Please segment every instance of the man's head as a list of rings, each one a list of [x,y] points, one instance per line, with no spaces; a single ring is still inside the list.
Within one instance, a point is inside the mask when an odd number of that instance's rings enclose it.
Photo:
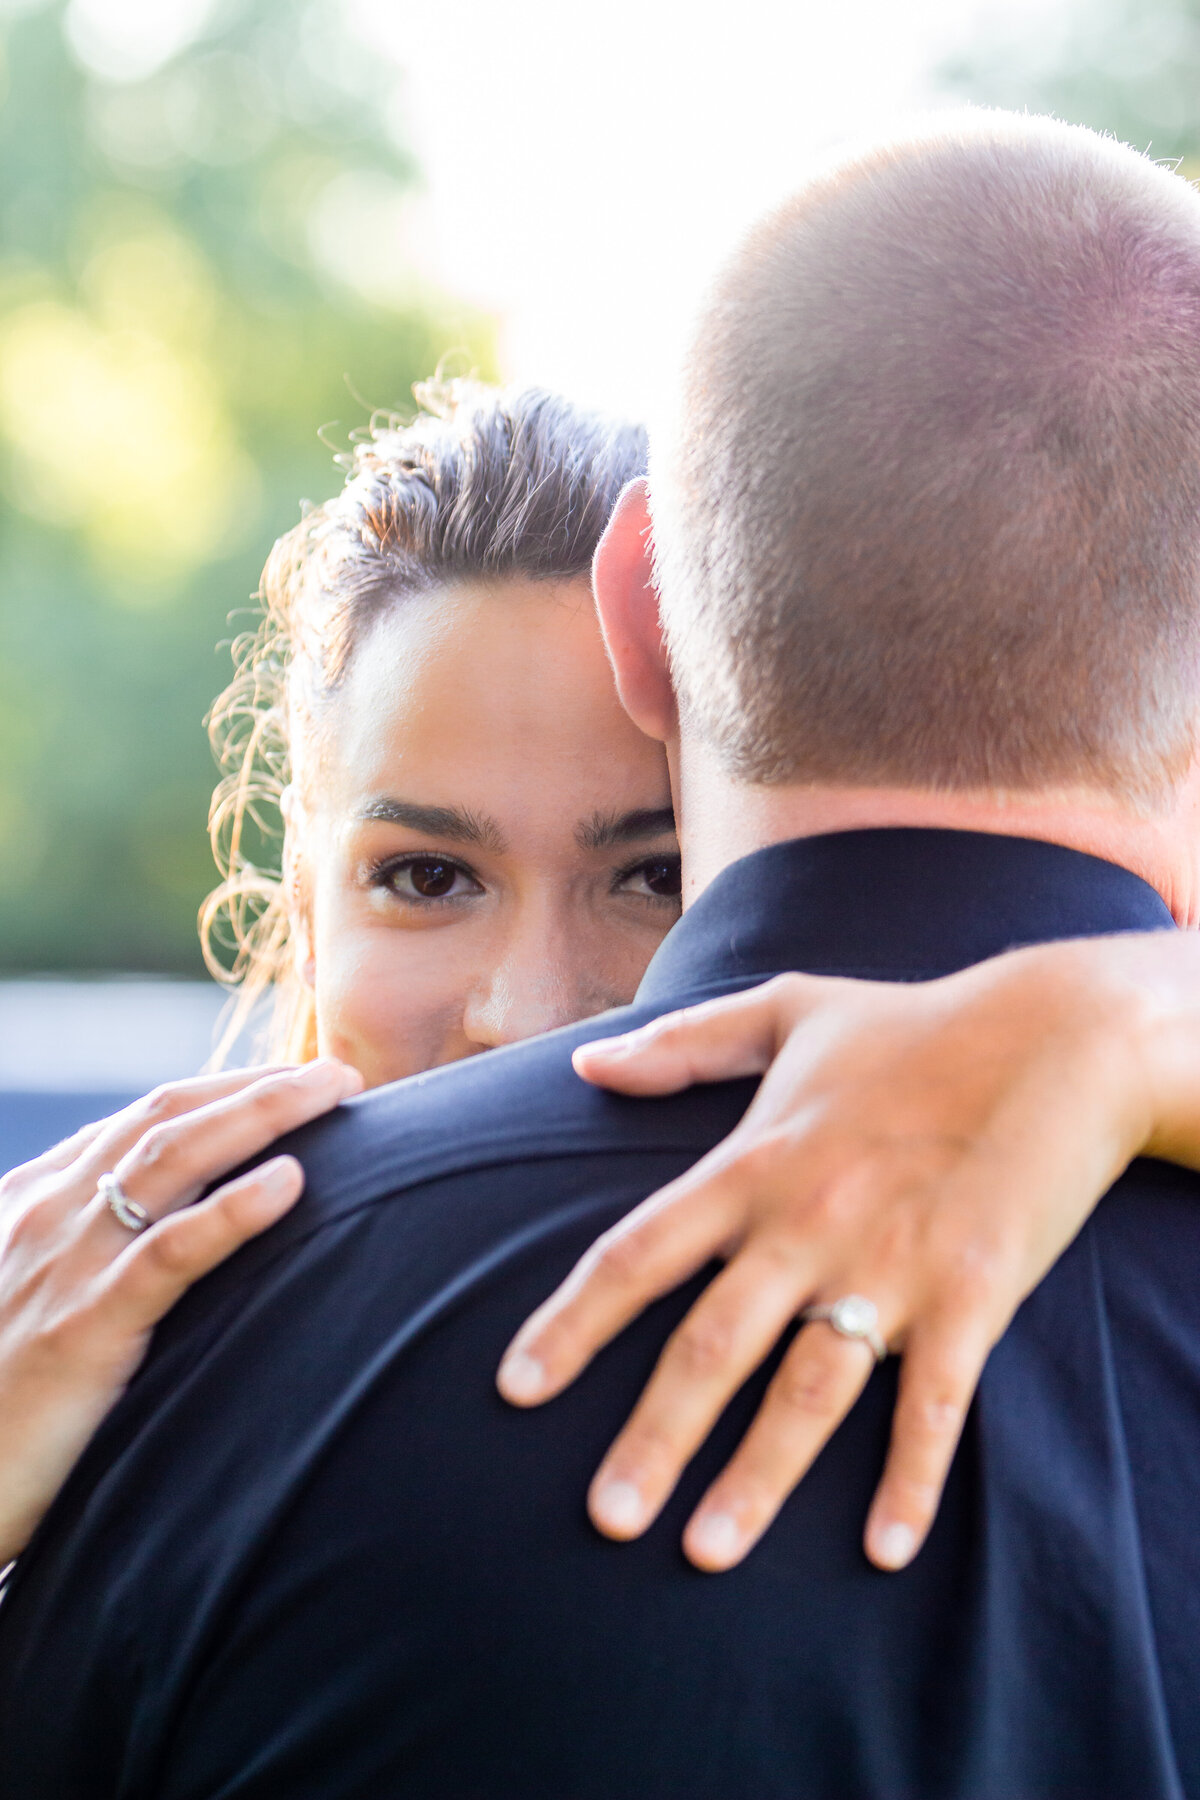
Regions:
[[[704,307],[686,360],[675,427],[651,446],[654,577],[683,732],[735,783],[1019,795],[1086,790],[1144,817],[1170,809],[1194,764],[1200,708],[1200,195],[1179,176],[1111,140],[1050,120],[984,113],[954,116],[841,162],[764,221],[737,250]]]

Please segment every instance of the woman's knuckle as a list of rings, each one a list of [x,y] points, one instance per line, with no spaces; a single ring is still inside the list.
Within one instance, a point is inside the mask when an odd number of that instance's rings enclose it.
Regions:
[[[138,1108],[139,1119],[145,1131],[175,1118],[185,1106],[183,1092],[179,1084],[163,1084],[151,1090],[141,1101]]]
[[[862,1212],[862,1185],[855,1170],[846,1170],[824,1178],[815,1184],[806,1199],[805,1212],[808,1230],[814,1236],[840,1238],[850,1229],[858,1225]]]
[[[245,1097],[244,1103],[247,1110],[262,1130],[274,1136],[281,1134],[295,1124],[303,1109],[310,1088],[293,1078],[286,1078],[280,1082],[266,1082],[252,1088]]]
[[[755,1262],[767,1277],[795,1272],[803,1268],[807,1249],[810,1245],[809,1235],[799,1226],[790,1227],[787,1221],[776,1221],[771,1230],[756,1235],[753,1244],[753,1255]]]
[[[781,1174],[789,1167],[788,1140],[776,1131],[743,1142],[726,1167],[725,1176],[727,1184],[755,1194],[776,1187]]]
[[[973,1239],[957,1246],[948,1259],[944,1285],[957,1310],[971,1314],[980,1313],[1003,1282],[1006,1269],[1005,1258],[996,1246],[984,1240]]]
[[[890,1484],[892,1501],[904,1512],[920,1520],[930,1517],[936,1508],[940,1492],[940,1482],[916,1475],[911,1471],[902,1470],[895,1473]]]
[[[641,1053],[671,1045],[685,1028],[685,1013],[680,1011],[661,1016],[623,1035],[623,1040],[630,1052]]]
[[[623,1231],[605,1237],[596,1246],[594,1272],[607,1284],[620,1289],[638,1285],[643,1278],[647,1259],[647,1248],[642,1235],[629,1231]]]
[[[36,1356],[46,1368],[64,1368],[76,1373],[87,1366],[94,1339],[93,1314],[89,1295],[76,1295],[73,1304],[58,1311],[41,1325],[36,1336]]]
[[[179,1230],[160,1227],[143,1241],[143,1261],[154,1270],[172,1277],[184,1276],[189,1273],[193,1259],[189,1233]]]
[[[5,1231],[6,1248],[22,1251],[43,1248],[46,1240],[51,1237],[60,1219],[60,1209],[53,1194],[36,1190],[29,1195],[19,1198],[9,1218]]]
[[[172,1121],[156,1124],[143,1134],[131,1154],[132,1170],[143,1173],[153,1172],[170,1176],[178,1169],[184,1154],[185,1140],[177,1123]]]
[[[8,1170],[0,1176],[0,1209],[19,1200],[24,1195],[34,1190],[47,1178],[59,1173],[70,1161],[63,1156],[64,1146],[59,1145],[26,1162]]]
[[[703,1315],[686,1319],[675,1333],[669,1346],[669,1359],[679,1373],[691,1379],[703,1379],[718,1373],[726,1367],[732,1356],[734,1333],[730,1322],[724,1318]]]
[[[31,1171],[31,1165],[23,1165],[0,1176],[0,1211],[19,1203],[36,1177]]]
[[[19,1255],[35,1247],[43,1235],[42,1227],[37,1217],[35,1207],[29,1203],[15,1208],[9,1216],[4,1233],[4,1246],[7,1253]]]
[[[791,1366],[785,1365],[777,1381],[777,1397],[786,1410],[804,1417],[827,1418],[837,1410],[838,1386],[834,1370],[829,1365],[804,1359]]]
[[[957,1433],[962,1419],[961,1402],[956,1392],[944,1386],[916,1396],[905,1411],[904,1422],[909,1429],[926,1440],[939,1441]]]
[[[678,1457],[679,1449],[669,1417],[649,1415],[631,1422],[623,1436],[621,1460],[624,1466],[646,1474],[658,1472],[672,1465]]]

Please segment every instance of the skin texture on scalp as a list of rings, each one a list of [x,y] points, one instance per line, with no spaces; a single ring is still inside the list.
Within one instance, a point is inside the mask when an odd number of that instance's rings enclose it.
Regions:
[[[956,790],[1104,789],[1143,809],[1161,806],[1192,759],[1200,662],[1200,195],[1181,175],[1120,143],[1058,121],[981,112],[935,116],[922,127],[840,159],[753,229],[716,284],[692,338],[674,430],[654,435],[651,466],[657,574],[677,685],[695,722],[731,774],[749,782]]]

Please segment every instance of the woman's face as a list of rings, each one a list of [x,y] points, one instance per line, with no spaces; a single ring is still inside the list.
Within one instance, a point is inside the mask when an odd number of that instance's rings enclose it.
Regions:
[[[372,1086],[557,1027],[630,1000],[654,950],[679,913],[679,867],[665,757],[627,718],[616,696],[586,579],[552,583],[521,580],[461,585],[402,603],[383,616],[356,649],[292,832],[298,916],[293,922],[303,976],[314,988],[319,1050],[353,1063]]]

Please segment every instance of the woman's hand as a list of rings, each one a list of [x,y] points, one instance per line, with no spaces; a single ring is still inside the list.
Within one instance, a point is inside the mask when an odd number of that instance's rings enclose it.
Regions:
[[[281,1136],[361,1090],[361,1077],[340,1063],[326,1060],[298,1068],[233,1072],[164,1086],[115,1116],[85,1128],[65,1143],[0,1179],[0,1567],[19,1553],[93,1432],[142,1359],[151,1329],[191,1284],[283,1214],[302,1192],[303,1172],[294,1157],[279,1156],[198,1200],[207,1186]],[[153,1222],[136,1236],[119,1223],[96,1184],[109,1171]]]
[[[754,1101],[732,1136],[604,1235],[517,1335],[500,1369],[500,1391],[515,1404],[535,1404],[556,1394],[647,1304],[717,1257],[726,1263],[667,1343],[650,1384],[591,1485],[591,1518],[610,1537],[632,1538],[648,1527],[727,1402],[804,1308],[856,1293],[874,1301],[883,1338],[903,1359],[891,1447],[866,1526],[866,1552],[881,1569],[906,1565],[927,1534],[983,1363],[1023,1298],[1049,1269],[1125,1165],[1143,1149],[1200,1167],[1200,956],[1194,939],[1162,933],[1023,949],[943,980],[903,986],[790,975],[578,1050],[575,1065],[584,1078],[629,1095],[665,1094],[699,1082],[768,1071]],[[701,1569],[726,1569],[744,1557],[860,1394],[875,1361],[871,1348],[813,1320],[795,1336],[745,1438],[688,1523],[683,1547]]]

